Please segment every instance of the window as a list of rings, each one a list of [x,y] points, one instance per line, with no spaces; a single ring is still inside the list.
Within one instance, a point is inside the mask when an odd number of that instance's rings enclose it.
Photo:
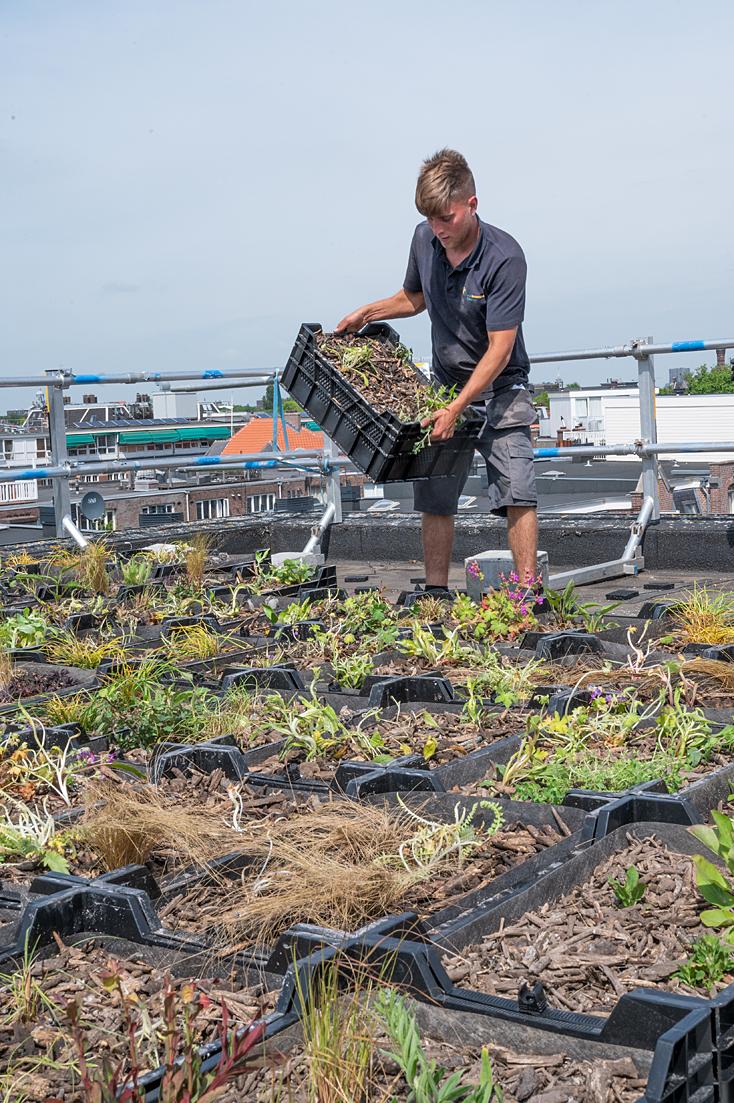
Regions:
[[[248,498],[247,504],[249,513],[257,513],[274,509],[275,501],[275,493],[257,494]]]
[[[729,504],[729,513],[734,515],[734,484],[729,490],[728,498]]]
[[[143,514],[153,515],[158,514],[170,514],[174,512],[174,508],[172,503],[162,503],[158,504],[143,506],[140,512]]]
[[[79,529],[86,532],[95,531],[116,531],[116,511],[111,509],[106,510],[104,518],[92,519],[84,518],[81,514],[77,504],[72,504],[72,516]]]
[[[586,417],[588,414],[588,400],[585,398],[577,398],[574,400],[575,418]]]
[[[230,503],[228,498],[217,498],[201,500],[196,503],[197,515],[197,520],[205,520],[222,518],[226,518],[230,516]]]

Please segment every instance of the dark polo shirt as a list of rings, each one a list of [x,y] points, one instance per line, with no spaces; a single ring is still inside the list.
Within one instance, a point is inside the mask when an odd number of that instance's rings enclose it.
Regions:
[[[463,386],[488,348],[488,331],[504,330],[518,327],[516,339],[508,364],[485,394],[484,398],[516,385],[527,386],[530,366],[522,334],[525,300],[526,262],[520,245],[506,232],[479,220],[481,234],[473,252],[454,269],[449,263],[444,249],[425,221],[419,224],[414,232],[404,284],[405,291],[423,293],[432,328],[432,360],[434,375],[442,384]]]

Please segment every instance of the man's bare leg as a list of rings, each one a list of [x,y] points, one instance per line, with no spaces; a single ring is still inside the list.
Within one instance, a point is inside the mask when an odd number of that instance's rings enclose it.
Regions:
[[[425,566],[426,586],[448,586],[448,576],[454,539],[454,515],[445,515],[422,513],[422,534]]]
[[[507,508],[508,543],[513,556],[515,567],[522,583],[529,577],[535,577],[537,572],[537,544],[538,534],[537,511],[535,507],[525,507],[513,506]]]

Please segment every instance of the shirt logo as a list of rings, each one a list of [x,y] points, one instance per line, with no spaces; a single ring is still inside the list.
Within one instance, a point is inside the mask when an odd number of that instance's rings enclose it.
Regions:
[[[482,293],[473,293],[465,285],[462,290],[462,295],[464,299],[475,302],[486,302],[486,296]]]

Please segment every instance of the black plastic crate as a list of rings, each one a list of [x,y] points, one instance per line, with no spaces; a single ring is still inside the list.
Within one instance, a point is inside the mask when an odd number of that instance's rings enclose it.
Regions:
[[[417,453],[413,451],[423,433],[418,422],[402,422],[392,414],[378,414],[348,381],[318,350],[315,336],[323,330],[319,323],[304,323],[301,327],[281,379],[282,385],[352,460],[355,464],[376,482],[408,481],[449,475],[465,466],[467,458],[473,455],[483,419],[469,410],[464,413],[465,420],[449,441],[427,446]],[[393,349],[400,343],[398,333],[385,323],[370,323],[359,332],[366,337],[378,338]]]

